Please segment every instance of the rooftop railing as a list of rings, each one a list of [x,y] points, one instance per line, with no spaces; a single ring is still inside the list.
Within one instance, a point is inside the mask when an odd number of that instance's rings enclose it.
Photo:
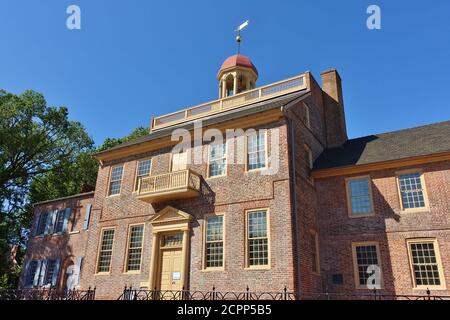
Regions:
[[[154,118],[151,125],[151,130],[153,131],[174,125],[189,121],[198,119],[221,112],[245,106],[253,103],[262,101],[279,96],[305,89],[307,86],[305,76],[304,74],[295,77],[264,86],[251,90],[246,91],[235,95],[209,102]]]

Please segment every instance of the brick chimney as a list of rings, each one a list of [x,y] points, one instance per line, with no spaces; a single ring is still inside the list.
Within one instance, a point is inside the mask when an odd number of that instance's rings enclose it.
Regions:
[[[348,139],[347,134],[343,98],[341,79],[336,69],[331,69],[321,73],[322,85],[322,89],[324,108],[327,137],[327,147],[330,148],[342,146]]]

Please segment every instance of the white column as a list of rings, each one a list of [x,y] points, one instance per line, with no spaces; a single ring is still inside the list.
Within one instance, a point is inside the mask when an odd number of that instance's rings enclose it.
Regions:
[[[235,95],[237,94],[238,86],[238,77],[236,73],[234,73],[233,76],[234,76],[233,83],[233,94]]]
[[[189,271],[190,242],[189,235],[189,229],[185,229],[187,230],[183,230],[183,245],[182,243],[183,251],[183,259],[182,264],[183,270],[181,280],[182,286],[186,289],[188,288],[187,279],[187,275]]]
[[[152,290],[155,288],[157,281],[157,277],[158,267],[159,247],[159,234],[157,233],[153,233],[152,244],[151,258],[150,265],[150,274],[149,289]]]
[[[225,77],[222,77],[221,83],[222,85],[222,98],[225,98],[227,93],[226,90],[226,81]]]

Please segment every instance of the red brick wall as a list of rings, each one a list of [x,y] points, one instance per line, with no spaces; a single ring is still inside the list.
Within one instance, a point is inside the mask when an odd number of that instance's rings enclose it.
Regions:
[[[63,200],[59,200],[36,205],[35,210],[35,215],[32,228],[30,234],[33,235],[35,226],[40,213],[67,208],[71,208],[71,214],[68,223],[68,233],[57,235],[30,236],[28,243],[25,261],[44,259],[61,259],[60,275],[57,282],[58,287],[65,288],[65,267],[74,263],[76,257],[84,257],[89,234],[89,230],[83,230],[83,226],[86,210],[86,206],[93,203],[93,194],[91,193],[77,197],[73,197]],[[24,278],[26,270],[23,270],[22,282]],[[91,211],[91,223],[93,219],[93,214]]]
[[[280,291],[285,287],[294,290],[294,272],[293,261],[289,172],[287,154],[286,124],[282,121],[263,126],[269,129],[269,137],[279,129],[280,171],[274,175],[262,175],[258,172],[245,172],[244,165],[228,165],[227,176],[204,180],[204,195],[194,199],[173,201],[151,205],[137,199],[132,190],[135,178],[137,160],[150,156],[152,160],[152,175],[169,172],[170,155],[169,148],[124,159],[119,162],[107,163],[100,169],[96,186],[93,227],[91,230],[81,282],[82,286],[96,286],[98,298],[117,298],[126,284],[138,288],[141,282],[148,282],[150,265],[152,240],[150,219],[160,210],[169,205],[193,215],[191,238],[189,285],[192,290],[210,290],[214,285],[219,291],[244,290],[248,284],[251,290]],[[271,268],[267,270],[244,270],[245,234],[244,210],[266,207],[270,209]],[[202,271],[203,247],[203,236],[204,214],[225,213],[225,271]],[[145,222],[145,233],[142,272],[137,275],[124,274],[124,269],[128,224]],[[101,227],[116,226],[111,275],[96,275],[96,261]],[[108,182],[110,167],[117,163],[125,163],[122,184],[122,190],[119,196],[107,197]],[[207,176],[207,166],[193,164],[188,167],[205,177]]]
[[[317,193],[321,195],[318,202],[319,214],[319,225],[321,241],[321,267],[323,271],[324,282],[328,284],[330,292],[362,292],[355,289],[351,243],[365,241],[379,241],[383,276],[385,288],[385,292],[400,294],[423,294],[423,291],[413,290],[412,278],[407,250],[406,240],[412,238],[436,238],[438,242],[447,286],[450,285],[450,261],[448,253],[450,248],[450,162],[440,162],[415,167],[423,170],[429,200],[430,212],[405,213],[401,211],[400,201],[394,172],[409,168],[404,168],[375,171],[368,173],[371,177],[375,212],[375,216],[363,218],[349,218],[347,211],[345,180],[344,176],[320,179],[316,180]],[[336,273],[344,274],[344,285],[332,285],[331,276]]]

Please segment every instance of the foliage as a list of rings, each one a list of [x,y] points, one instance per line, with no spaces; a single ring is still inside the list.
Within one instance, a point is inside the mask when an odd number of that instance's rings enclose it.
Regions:
[[[30,199],[35,200],[40,198],[30,194],[30,190],[48,191],[50,196],[56,196],[67,195],[80,189],[80,183],[95,181],[95,178],[87,177],[93,168],[88,169],[88,173],[72,181],[70,174],[77,172],[72,167],[73,162],[79,167],[91,161],[85,157],[94,150],[94,143],[80,123],[68,120],[68,111],[66,107],[48,107],[42,94],[29,90],[20,95],[16,95],[0,90],[0,241],[0,271],[1,283],[14,283],[17,279],[16,265],[9,257],[11,246],[18,245],[23,249],[26,239],[26,230],[30,223],[32,215]],[[38,184],[39,179],[47,179],[55,184]],[[56,178],[57,173],[62,174],[64,181]],[[19,252],[17,258],[22,257]]]

